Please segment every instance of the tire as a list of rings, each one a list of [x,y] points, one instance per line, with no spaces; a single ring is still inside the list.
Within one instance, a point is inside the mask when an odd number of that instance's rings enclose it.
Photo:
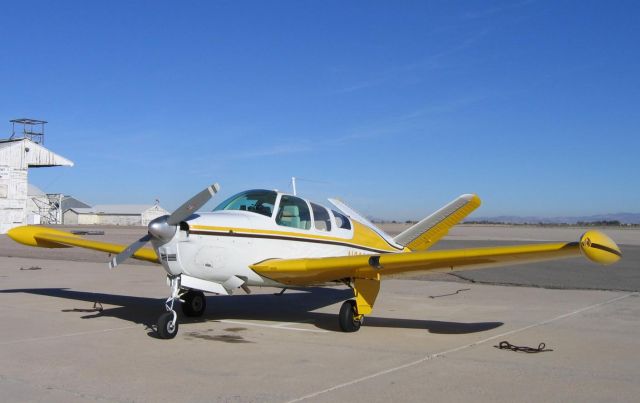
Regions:
[[[174,338],[177,334],[179,325],[177,321],[174,326],[171,323],[173,319],[173,312],[165,312],[159,317],[157,325],[157,332],[160,338],[165,339],[170,339]]]
[[[195,291],[191,290],[186,293],[182,298],[184,302],[181,304],[184,315],[188,317],[199,317],[203,315],[206,309],[206,299],[204,293],[200,291]]]
[[[358,331],[361,325],[361,320],[355,318],[357,314],[356,304],[354,300],[348,300],[343,303],[340,310],[339,315],[339,322],[341,330],[345,332],[354,332]]]

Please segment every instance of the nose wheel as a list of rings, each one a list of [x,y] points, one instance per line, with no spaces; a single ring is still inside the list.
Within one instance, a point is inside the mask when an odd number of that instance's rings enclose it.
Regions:
[[[179,298],[179,277],[169,277],[171,289],[171,296],[166,300],[165,305],[167,312],[163,313],[158,319],[157,326],[157,332],[160,338],[165,339],[172,339],[177,335],[178,329],[177,314],[174,308],[175,300]]]
[[[166,312],[161,315],[158,320],[157,327],[157,332],[160,338],[165,339],[172,339],[177,335],[178,331],[179,324],[178,324],[175,311],[171,312]]]

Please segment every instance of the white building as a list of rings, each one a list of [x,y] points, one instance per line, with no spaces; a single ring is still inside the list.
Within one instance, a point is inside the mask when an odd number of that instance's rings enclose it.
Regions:
[[[40,144],[33,141],[28,138],[21,138],[17,139],[0,140],[0,233],[5,233],[11,228],[22,225],[27,224],[28,177],[28,168],[62,166],[73,166],[73,162],[52,152]]]
[[[121,205],[99,205],[89,208],[70,208],[65,211],[63,221],[65,225],[72,225],[76,224],[85,225],[122,225],[147,226],[150,221],[160,216],[169,214],[170,213],[158,205],[140,205],[125,204]]]

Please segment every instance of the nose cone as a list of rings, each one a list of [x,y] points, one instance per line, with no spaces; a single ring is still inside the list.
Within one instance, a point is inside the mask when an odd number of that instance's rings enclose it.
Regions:
[[[177,226],[168,224],[166,220],[170,217],[167,215],[156,218],[149,223],[148,230],[149,234],[155,238],[155,239],[167,242],[172,239],[176,232]]]
[[[600,264],[607,265],[617,262],[622,257],[622,253],[617,245],[613,240],[603,233],[593,230],[584,233],[580,239],[580,248],[583,254],[592,261]]]

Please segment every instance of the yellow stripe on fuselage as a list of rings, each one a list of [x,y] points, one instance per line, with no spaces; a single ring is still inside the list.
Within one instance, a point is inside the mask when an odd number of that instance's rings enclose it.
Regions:
[[[385,241],[379,234],[367,227],[353,220],[353,238],[343,238],[286,231],[247,228],[198,225],[190,225],[191,230],[200,231],[223,232],[228,234],[232,234],[236,233],[240,235],[250,234],[272,236],[287,237],[300,240],[335,242],[358,248],[362,248],[379,251],[390,252],[397,252],[403,250],[394,247]]]

